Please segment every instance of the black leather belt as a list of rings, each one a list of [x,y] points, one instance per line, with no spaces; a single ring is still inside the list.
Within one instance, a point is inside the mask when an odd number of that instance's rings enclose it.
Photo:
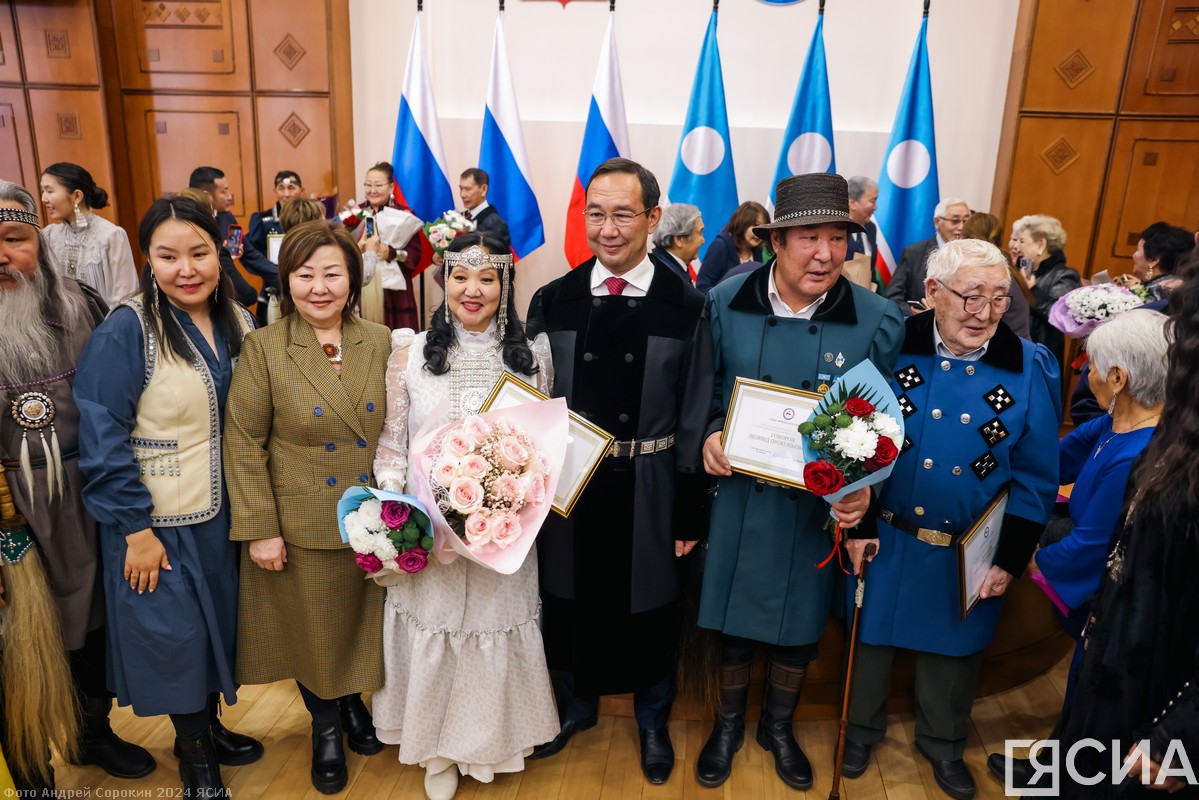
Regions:
[[[0,466],[2,466],[7,470],[21,470],[21,463],[19,460],[0,460]],[[61,455],[62,461],[65,462],[79,457],[79,450],[76,448],[63,451]],[[30,460],[30,469],[41,469],[47,466],[47,462],[45,458],[34,458]]]
[[[610,446],[606,454],[607,457],[616,458],[633,458],[637,456],[649,455],[667,450],[675,445],[675,434],[653,439],[632,440],[624,441],[614,441]]]
[[[932,529],[920,527],[904,520],[888,509],[880,508],[878,516],[894,528],[910,535],[925,543],[935,546],[948,546],[953,544],[956,535]]]

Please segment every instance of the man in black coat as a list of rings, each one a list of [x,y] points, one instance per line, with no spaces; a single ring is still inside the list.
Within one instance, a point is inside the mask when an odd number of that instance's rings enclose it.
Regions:
[[[928,257],[935,250],[949,241],[962,238],[963,225],[971,213],[968,203],[964,200],[952,197],[941,199],[934,212],[934,224],[936,231],[934,237],[911,244],[903,250],[898,266],[887,288],[886,296],[900,305],[905,317],[928,309],[924,304],[925,284]]]
[[[230,209],[234,202],[234,197],[225,173],[216,167],[206,166],[194,169],[189,179],[189,188],[201,189],[210,196],[220,232],[222,247],[228,247],[231,256],[238,259],[246,270],[262,279],[264,286],[271,285],[278,291],[278,267],[269,260],[265,253],[256,247],[244,235],[239,246],[229,247],[228,234],[229,228],[238,221]],[[265,311],[265,304],[261,304],[261,308]],[[259,321],[266,320],[264,315]]]
[[[652,258],[660,262],[689,284],[694,285],[695,273],[692,264],[698,255],[698,251],[704,243],[704,224],[699,207],[684,203],[671,204],[663,213],[660,222],[652,237],[655,247],[650,254]]]
[[[877,207],[879,191],[877,183],[869,178],[862,176],[855,176],[848,179],[849,214],[852,220],[862,227],[864,231],[849,234],[846,261],[861,253],[874,261],[877,251],[877,226],[872,220],[872,216]]]
[[[478,168],[469,168],[460,175],[459,191],[464,210],[464,216],[475,223],[477,231],[488,234],[502,241],[505,247],[510,247],[510,235],[508,226],[496,209],[487,202],[487,194],[489,186],[489,174],[483,170]]]
[[[676,647],[680,624],[678,558],[688,554],[704,533],[703,501],[707,483],[700,454],[712,393],[712,343],[704,296],[647,253],[647,239],[660,221],[659,190],[655,177],[636,162],[617,158],[601,163],[587,184],[585,215],[589,245],[597,257],[541,288],[530,303],[528,333],[548,333],[555,369],[554,395],[565,397],[572,409],[617,438],[567,518],[550,515],[538,538],[546,654],[558,697],[562,728],[555,740],[534,750],[533,758],[559,753],[573,734],[596,725],[599,695],[633,692],[643,771],[650,783],[665,783],[675,761],[666,723],[675,694]]]

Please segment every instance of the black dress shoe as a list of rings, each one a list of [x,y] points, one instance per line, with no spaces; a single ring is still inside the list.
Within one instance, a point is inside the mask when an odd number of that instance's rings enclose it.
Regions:
[[[845,739],[841,773],[848,778],[856,778],[864,774],[870,763],[872,746]]]
[[[641,756],[641,765],[644,775],[651,784],[664,784],[669,778],[675,762],[675,756],[668,729],[664,727],[657,729],[649,729],[639,728],[639,733]]]
[[[337,703],[343,731],[347,734],[347,739],[351,750],[358,754],[367,756],[376,754],[382,750],[384,745],[378,740],[372,718],[359,694],[353,694],[337,699]]]
[[[312,725],[312,742],[313,750],[311,776],[313,786],[322,794],[333,794],[342,790],[347,784],[348,775],[343,747],[342,729],[338,714],[334,712],[323,712],[318,716],[314,717]]]
[[[997,779],[1006,786],[1006,771],[1010,762],[1013,789],[1023,789],[1042,788],[1038,786],[1039,781],[1033,779],[1040,777],[1028,759],[1014,758],[1010,759],[1000,754],[996,753],[988,756],[987,763],[988,771]],[[1045,779],[1047,788],[1050,780],[1047,773]]]
[[[976,794],[976,785],[968,767],[962,759],[950,760],[940,760],[932,757],[917,745],[917,749],[931,764],[936,782],[943,791],[956,800],[969,800]]]
[[[579,732],[595,727],[598,721],[598,714],[594,714],[580,721],[570,720],[563,722],[559,734],[550,742],[536,746],[528,758],[533,759],[543,759],[555,755],[564,749],[572,736]]]

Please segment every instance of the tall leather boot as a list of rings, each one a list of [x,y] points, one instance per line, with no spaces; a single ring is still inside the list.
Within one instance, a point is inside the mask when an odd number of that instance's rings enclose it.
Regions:
[[[112,702],[109,697],[91,697],[80,693],[79,698],[82,711],[78,763],[84,765],[97,765],[114,777],[126,779],[140,778],[152,773],[157,763],[147,750],[119,738],[112,730],[109,720]]]
[[[790,667],[768,660],[767,677],[761,715],[757,729],[756,740],[762,748],[772,753],[775,761],[776,772],[784,783],[797,790],[806,790],[812,786],[813,775],[810,763],[794,738],[793,729],[793,717],[807,672],[807,667]]]
[[[751,663],[725,665],[721,668],[719,705],[712,733],[700,753],[696,765],[696,779],[702,786],[715,787],[724,783],[730,775],[734,756],[741,748],[744,740],[745,712],[750,679]]]
[[[343,730],[346,734],[350,749],[356,753],[367,756],[379,753],[385,747],[378,739],[371,715],[360,695],[356,693],[336,699]]]
[[[249,736],[231,731],[224,727],[220,720],[220,694],[210,693],[207,707],[209,715],[212,740],[219,764],[226,766],[241,766],[256,762],[262,756],[264,749],[262,743]],[[174,749],[174,754],[177,758],[182,757],[178,739]]]
[[[348,777],[343,742],[343,733],[338,709],[313,714],[312,731],[312,759],[311,778],[314,787],[323,794],[333,794],[339,792],[347,785]]]
[[[223,784],[216,752],[213,743],[210,729],[206,729],[196,737],[176,737],[176,748],[179,753],[179,772],[183,787],[183,797],[192,799],[201,798],[227,798],[227,792]]]

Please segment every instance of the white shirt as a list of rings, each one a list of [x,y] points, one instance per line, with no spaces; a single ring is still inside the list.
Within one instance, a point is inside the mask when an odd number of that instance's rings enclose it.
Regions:
[[[635,297],[645,297],[654,275],[654,265],[647,254],[636,267],[621,275],[617,276],[597,260],[594,265],[591,276],[591,296],[610,296],[605,280],[612,277],[618,277],[624,279],[627,283],[622,292],[622,296]]]
[[[788,318],[811,319],[818,308],[827,297],[827,292],[805,307],[794,311],[783,301],[778,291],[775,281],[774,272],[775,268],[772,266],[769,273],[768,286],[768,295],[773,313],[777,316]]]
[[[484,201],[480,204],[472,209],[467,209],[464,213],[471,214],[470,218],[473,220],[477,218],[482,211],[489,207],[490,204],[486,201]]]
[[[935,351],[938,357],[945,358],[951,358],[963,361],[979,361],[986,352],[989,346],[989,340],[980,347],[962,355],[955,355],[944,342],[939,332],[938,326],[934,322],[934,335]]]

